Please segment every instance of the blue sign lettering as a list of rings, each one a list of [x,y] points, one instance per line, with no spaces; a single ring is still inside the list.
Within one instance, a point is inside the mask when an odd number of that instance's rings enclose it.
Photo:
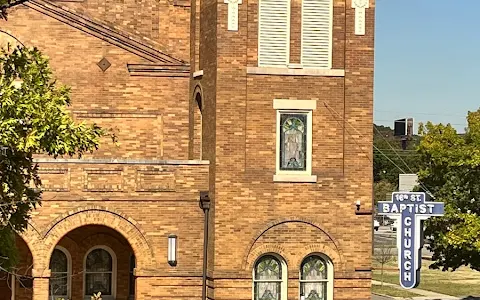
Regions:
[[[399,255],[398,259],[400,274],[400,283],[402,287],[409,289],[417,287],[420,281],[421,255],[421,249],[423,245],[423,221],[433,216],[442,216],[444,213],[444,203],[438,202],[431,202],[425,201],[425,193],[421,192],[394,192],[392,195],[392,201],[380,201],[378,204],[378,214],[389,216],[397,220],[397,246]]]

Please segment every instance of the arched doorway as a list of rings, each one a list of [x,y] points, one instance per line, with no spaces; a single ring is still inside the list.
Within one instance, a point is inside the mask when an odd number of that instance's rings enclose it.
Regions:
[[[101,292],[103,300],[129,300],[134,299],[134,292],[135,279],[132,274],[135,266],[135,257],[132,247],[125,237],[113,229],[100,225],[85,225],[72,230],[62,237],[55,247],[50,258],[49,267],[51,271],[49,286],[49,299],[54,300],[60,297],[67,299],[90,299],[91,294]]]
[[[15,235],[15,243],[17,251],[17,264],[10,270],[8,272],[0,271],[0,300],[6,300],[17,299],[28,300],[32,299],[33,295],[32,287],[33,285],[32,271],[33,267],[33,256],[28,246],[20,236]]]

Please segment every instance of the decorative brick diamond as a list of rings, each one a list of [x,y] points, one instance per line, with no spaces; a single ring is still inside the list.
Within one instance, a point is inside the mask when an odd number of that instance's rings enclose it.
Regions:
[[[111,64],[105,57],[101,59],[97,64],[102,71],[105,72],[111,65]]]

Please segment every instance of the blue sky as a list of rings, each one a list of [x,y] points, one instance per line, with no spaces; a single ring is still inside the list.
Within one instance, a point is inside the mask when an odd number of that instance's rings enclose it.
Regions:
[[[374,122],[378,124],[393,126],[393,120],[405,117],[414,117],[415,123],[428,121],[450,123],[461,133],[466,125],[465,117],[468,111],[477,110],[480,106],[480,0],[376,0],[376,7]]]

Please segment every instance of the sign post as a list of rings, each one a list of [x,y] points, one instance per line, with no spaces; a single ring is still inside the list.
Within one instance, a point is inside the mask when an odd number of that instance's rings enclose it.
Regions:
[[[444,213],[444,203],[440,202],[432,202],[426,201],[425,193],[421,192],[394,192],[392,195],[392,201],[379,201],[378,206],[378,215],[386,215],[397,220],[397,239],[398,259],[400,274],[400,285],[406,289],[416,288],[420,281],[421,255],[421,249],[423,246],[423,221],[433,216],[442,216]]]

